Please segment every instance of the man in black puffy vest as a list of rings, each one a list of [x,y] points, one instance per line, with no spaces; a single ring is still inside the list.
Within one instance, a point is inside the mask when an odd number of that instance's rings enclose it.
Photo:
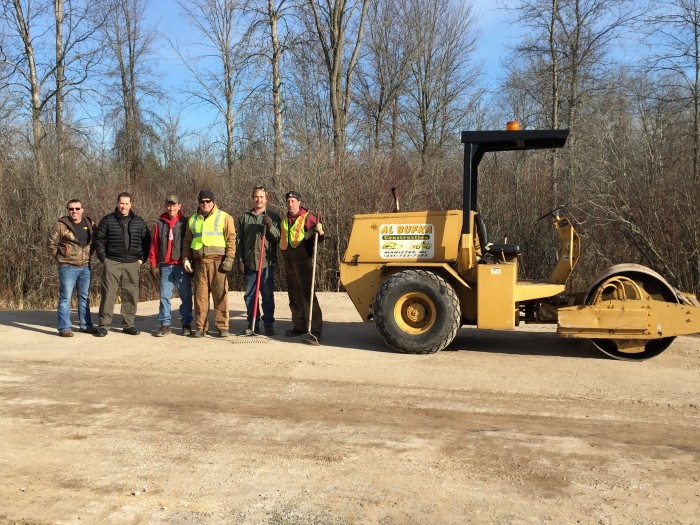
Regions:
[[[112,322],[117,291],[121,291],[122,304],[121,309],[123,332],[129,335],[139,335],[140,331],[134,326],[139,294],[140,266],[148,259],[151,239],[150,233],[145,221],[131,210],[132,202],[130,193],[123,192],[118,195],[115,211],[103,217],[98,226],[94,241],[95,251],[99,259],[104,265],[103,269],[99,315],[99,326],[96,336],[103,337],[107,335]]]

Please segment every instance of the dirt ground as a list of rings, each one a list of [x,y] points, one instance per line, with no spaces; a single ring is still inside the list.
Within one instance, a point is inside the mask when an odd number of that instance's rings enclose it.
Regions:
[[[639,364],[605,359],[588,342],[557,338],[551,326],[524,326],[513,332],[462,330],[448,350],[423,357],[388,352],[371,324],[363,324],[345,294],[319,294],[325,320],[323,346],[312,348],[286,336],[195,340],[175,335],[157,339],[157,301],[139,304],[140,337],[127,336],[115,328],[104,340],[78,333],[72,340],[56,337],[54,311],[0,311],[0,524],[9,524],[369,524],[700,524],[700,337],[681,337],[661,356]],[[232,331],[243,329],[241,293],[231,293]],[[278,334],[290,326],[285,294],[278,294]]]

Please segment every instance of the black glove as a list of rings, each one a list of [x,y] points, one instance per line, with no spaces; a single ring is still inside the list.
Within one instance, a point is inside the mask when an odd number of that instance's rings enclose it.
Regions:
[[[218,270],[221,273],[227,273],[231,271],[233,269],[234,259],[229,257],[224,257],[221,261]]]
[[[268,230],[272,227],[272,220],[268,215],[264,215],[263,218],[263,223]]]

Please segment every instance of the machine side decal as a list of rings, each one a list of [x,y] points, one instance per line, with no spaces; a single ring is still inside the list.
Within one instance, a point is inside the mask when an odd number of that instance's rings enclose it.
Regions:
[[[380,225],[379,232],[380,232],[379,239],[380,257],[383,259],[430,259],[434,257],[434,226],[431,224],[403,224],[401,225],[391,224]]]

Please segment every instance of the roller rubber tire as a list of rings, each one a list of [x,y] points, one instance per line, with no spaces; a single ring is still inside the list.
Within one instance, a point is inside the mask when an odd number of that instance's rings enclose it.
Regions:
[[[373,307],[373,316],[377,330],[385,343],[394,350],[401,353],[421,354],[434,353],[445,348],[453,341],[461,324],[461,312],[460,303],[454,288],[440,276],[427,270],[413,269],[399,272],[391,276],[383,282],[376,295]]]

